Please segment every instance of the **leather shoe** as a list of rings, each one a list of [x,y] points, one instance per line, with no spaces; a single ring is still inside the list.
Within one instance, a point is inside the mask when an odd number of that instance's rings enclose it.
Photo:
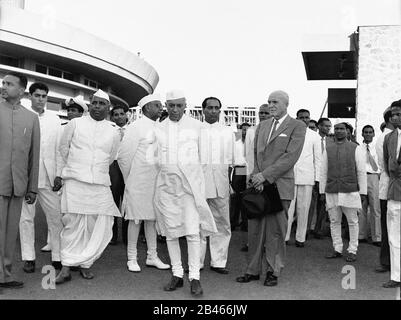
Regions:
[[[245,273],[244,275],[236,278],[236,281],[240,283],[247,283],[254,280],[259,280],[260,278],[260,276],[258,275],[253,275]]]
[[[264,282],[264,286],[277,286],[278,282],[278,278],[272,274],[271,273],[267,273],[266,278]]]
[[[242,252],[248,252],[248,245],[244,245],[240,250]]]
[[[14,289],[18,289],[23,287],[24,285],[24,283],[19,281],[9,281],[11,282],[0,283],[0,288]]]
[[[342,253],[340,253],[336,251],[332,252],[332,253],[325,256],[326,259],[331,259],[340,258],[342,257]]]
[[[35,262],[34,260],[32,261],[25,261],[23,268],[24,272],[29,273],[34,273],[35,271]]]
[[[379,273],[383,273],[388,272],[390,271],[390,267],[382,265],[379,266],[375,268],[375,272]]]
[[[164,291],[173,291],[179,288],[183,287],[183,278],[175,277],[177,276],[172,276],[172,277],[169,283],[165,286],[164,287]]]
[[[367,243],[369,242],[365,239],[358,239],[358,243]]]
[[[304,246],[304,242],[295,241],[295,246],[301,248],[305,247]]]
[[[357,257],[356,254],[350,253],[349,252],[346,258],[346,261],[349,262],[355,262]]]
[[[372,242],[372,246],[373,245],[377,247],[381,247],[381,242],[379,241],[375,241],[377,242]]]
[[[62,269],[62,265],[60,261],[52,261],[52,265],[56,270],[60,270]]]
[[[228,269],[227,269],[224,267],[215,267],[211,266],[210,268],[211,270],[216,272],[220,274],[227,274],[229,273]]]
[[[67,273],[69,274],[65,274],[62,272],[60,272],[58,276],[56,278],[55,283],[58,284],[62,284],[66,282],[71,281],[72,277],[71,274]]]
[[[400,282],[398,281],[391,280],[383,284],[383,287],[386,288],[395,288],[400,287]]]
[[[47,244],[39,250],[42,252],[51,252],[51,248],[50,244]]]
[[[80,274],[84,279],[89,280],[93,279],[94,277],[93,273],[87,268],[80,268]]]
[[[199,296],[203,294],[203,290],[202,288],[199,280],[193,279],[194,280],[190,281],[191,294],[194,296]]]

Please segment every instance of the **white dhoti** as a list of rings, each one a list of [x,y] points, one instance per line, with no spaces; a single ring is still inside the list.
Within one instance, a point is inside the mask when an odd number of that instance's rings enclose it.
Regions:
[[[107,186],[90,184],[74,180],[66,180],[63,189],[61,205],[62,211],[64,215],[62,219],[64,226],[60,236],[61,240],[61,261],[64,266],[80,266],[83,268],[89,268],[100,256],[112,238],[112,228],[114,221],[113,216],[120,216],[119,211],[113,200],[111,189]]]
[[[389,242],[390,250],[391,274],[391,280],[395,281],[400,282],[400,227],[401,205],[401,201],[388,200],[387,219],[387,226]]]
[[[109,243],[112,237],[112,228],[114,220],[113,216],[77,214],[68,213],[63,216],[62,221],[64,225],[64,228],[61,233],[61,260],[63,266],[79,266],[83,268],[90,268],[95,261],[99,258]]]

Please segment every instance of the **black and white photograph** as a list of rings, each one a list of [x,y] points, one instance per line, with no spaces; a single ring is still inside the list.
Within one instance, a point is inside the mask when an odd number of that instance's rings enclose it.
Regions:
[[[401,132],[401,0],[247,0],[81,0],[0,0],[0,305],[15,301],[129,301],[148,318],[256,317],[261,303],[294,300],[400,300]]]

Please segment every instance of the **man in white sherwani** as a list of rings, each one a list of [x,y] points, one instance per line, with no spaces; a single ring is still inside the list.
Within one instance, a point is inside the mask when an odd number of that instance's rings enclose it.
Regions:
[[[40,126],[41,136],[39,168],[38,194],[37,199],[45,214],[48,227],[49,241],[53,249],[51,254],[52,266],[59,270],[61,269],[60,254],[60,233],[63,227],[61,219],[60,196],[56,193],[61,187],[61,170],[62,160],[58,149],[62,132],[61,121],[57,114],[46,109],[47,97],[49,90],[48,85],[37,82],[31,85],[29,89],[31,102],[31,111],[38,115]],[[36,203],[30,204],[23,202],[19,226],[21,250],[22,260],[25,261],[23,270],[28,273],[33,273],[35,270],[35,262],[36,258],[35,249],[35,235],[34,220],[36,212]]]
[[[306,236],[309,210],[312,198],[312,193],[314,185],[318,183],[320,176],[321,155],[320,138],[317,132],[307,128],[302,152],[297,162],[294,167],[295,189],[295,198],[291,202],[288,212],[288,224],[286,238],[286,242],[290,240],[292,224],[294,220],[294,214],[296,211],[297,226],[295,240],[295,245],[300,248],[304,247]],[[297,120],[303,121],[308,127],[310,119],[310,112],[305,109],[300,109],[297,113]]]
[[[177,90],[168,92],[166,104],[169,117],[156,127],[156,138],[158,146],[158,159],[160,167],[156,182],[156,190],[154,199],[157,222],[162,235],[166,237],[173,275],[170,282],[164,287],[164,291],[172,291],[183,286],[183,277],[184,271],[182,265],[179,238],[185,236],[187,241],[188,249],[189,278],[192,296],[200,296],[203,292],[200,282],[200,237],[209,236],[217,231],[213,216],[206,201],[205,192],[205,180],[200,161],[199,142],[200,138],[201,122],[185,115],[186,99],[183,93]]]
[[[128,230],[128,236],[127,253],[128,259],[127,266],[129,271],[134,272],[140,272],[141,269],[137,261],[137,243],[142,221],[144,221],[144,228],[147,246],[148,247],[146,265],[151,267],[155,267],[162,270],[171,268],[168,264],[164,264],[158,257],[157,252],[156,216],[153,203],[153,199],[155,191],[155,183],[158,170],[157,164],[156,151],[155,127],[162,111],[162,106],[159,95],[153,94],[144,97],[139,101],[138,106],[142,109],[143,117],[128,126],[119,150],[117,161],[123,175],[125,186],[123,201],[121,211],[125,219],[129,221]]]
[[[220,100],[214,97],[210,97],[203,100],[202,107],[205,122],[202,123],[201,138],[201,161],[205,177],[206,193],[206,198],[214,218],[218,232],[209,237],[209,243],[211,259],[210,264],[211,270],[221,274],[228,274],[228,270],[226,266],[231,235],[229,203],[229,180],[228,173],[229,165],[233,164],[233,152],[235,137],[231,128],[223,124],[219,123],[219,119],[221,110],[221,104]],[[207,249],[207,237],[201,238],[201,270],[204,265],[204,261]]]
[[[61,202],[63,229],[61,233],[61,260],[63,267],[56,279],[56,285],[71,280],[70,267],[80,267],[80,274],[85,279],[93,279],[93,274],[89,269],[100,256],[112,238],[113,216],[120,216],[120,212],[114,202],[110,187],[109,165],[113,162],[116,157],[120,141],[120,136],[117,130],[105,119],[110,107],[110,100],[108,95],[99,89],[92,97],[88,116],[74,119],[65,126],[60,145],[60,151],[65,163],[62,172],[64,183]]]

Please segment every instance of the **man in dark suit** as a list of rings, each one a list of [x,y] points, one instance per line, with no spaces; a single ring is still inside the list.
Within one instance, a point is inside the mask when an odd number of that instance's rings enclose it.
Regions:
[[[249,257],[249,261],[246,272],[243,276],[237,278],[237,282],[245,283],[254,280],[258,280],[262,267],[263,251],[266,255],[267,271],[264,286],[276,286],[281,271],[284,266],[285,252],[285,239],[287,228],[287,214],[290,203],[294,198],[295,185],[293,168],[302,151],[306,132],[306,125],[301,121],[291,118],[287,113],[289,101],[288,94],[282,91],[276,91],[271,93],[268,100],[269,111],[274,117],[260,123],[255,134],[255,162],[254,171],[250,181],[251,185],[261,192],[266,184],[276,183],[284,210],[274,214],[269,214],[260,219],[249,220],[248,225]]]
[[[390,247],[390,270],[391,274],[390,281],[386,282],[382,287],[389,288],[393,288],[400,287],[400,227],[401,205],[401,100],[391,103],[392,124],[396,128],[384,138],[383,151],[384,168],[389,177],[389,180],[387,210],[387,221],[388,239]]]
[[[34,204],[38,188],[40,141],[40,128],[38,116],[21,105],[20,101],[24,94],[27,84],[26,77],[18,73],[8,73],[2,81],[1,96],[5,101],[0,102],[0,206],[0,288],[23,288],[23,282],[15,281],[11,273],[14,251],[17,239],[22,206],[25,197],[26,204]]]

